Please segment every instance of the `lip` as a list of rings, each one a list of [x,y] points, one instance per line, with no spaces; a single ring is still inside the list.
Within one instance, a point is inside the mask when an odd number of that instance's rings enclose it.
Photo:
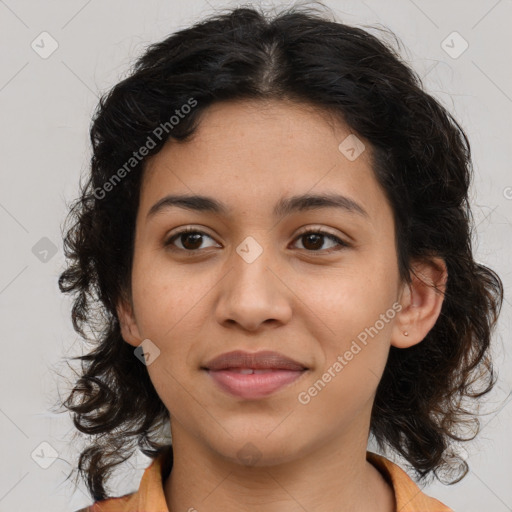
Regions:
[[[212,371],[223,370],[235,368],[267,369],[280,370],[291,370],[298,371],[306,369],[306,366],[282,354],[272,351],[263,351],[252,353],[239,350],[224,353],[214,358],[205,364],[205,368]]]
[[[309,369],[300,363],[277,352],[267,351],[252,353],[241,351],[233,351],[221,355],[209,361],[203,368],[217,385],[223,390],[235,396],[246,399],[257,399],[265,397],[292,383],[302,376]],[[257,373],[249,373],[250,369]]]

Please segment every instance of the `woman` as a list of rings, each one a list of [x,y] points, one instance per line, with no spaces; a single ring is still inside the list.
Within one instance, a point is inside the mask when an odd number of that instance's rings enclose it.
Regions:
[[[418,480],[455,472],[460,480],[469,469],[452,444],[476,418],[468,405],[492,389],[495,379],[488,350],[503,298],[502,281],[492,270],[473,261],[468,190],[471,178],[470,145],[461,127],[435,99],[423,91],[420,80],[390,47],[365,31],[330,20],[311,9],[292,8],[271,19],[255,9],[239,8],[184,29],[148,49],[128,76],[101,99],[91,130],[93,149],[91,173],[72,209],[65,243],[69,265],[58,282],[63,292],[76,294],[72,316],[75,329],[85,337],[85,325],[97,333],[94,350],[82,357],[82,375],[64,405],[74,413],[77,429],[93,438],[77,464],[95,502],[88,511],[335,511],[448,511],[449,507],[422,492],[409,475],[390,459],[367,449],[370,435],[382,452],[388,450],[406,459]],[[137,446],[153,460],[144,473],[139,489],[116,499],[104,487],[112,470],[132,454]]]

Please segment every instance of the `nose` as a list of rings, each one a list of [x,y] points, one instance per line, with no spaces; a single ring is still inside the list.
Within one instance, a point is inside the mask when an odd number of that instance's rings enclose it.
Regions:
[[[275,327],[288,323],[292,314],[292,307],[291,302],[293,295],[292,291],[286,284],[286,277],[277,262],[270,249],[264,249],[256,259],[246,258],[243,252],[234,251],[230,259],[229,271],[219,284],[219,295],[216,308],[216,317],[218,322],[226,327],[232,327],[236,325],[248,331],[257,331],[266,325]]]

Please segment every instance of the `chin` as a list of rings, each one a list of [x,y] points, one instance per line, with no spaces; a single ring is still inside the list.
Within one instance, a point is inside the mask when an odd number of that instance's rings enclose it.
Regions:
[[[238,435],[233,433],[233,437],[225,436],[224,440],[219,445],[219,439],[217,438],[210,443],[210,447],[222,457],[231,463],[247,467],[260,467],[273,466],[286,463],[296,459],[299,455],[297,448],[297,443],[289,433],[280,433],[274,432],[269,436],[273,429],[268,429],[264,434],[252,435],[246,433]]]

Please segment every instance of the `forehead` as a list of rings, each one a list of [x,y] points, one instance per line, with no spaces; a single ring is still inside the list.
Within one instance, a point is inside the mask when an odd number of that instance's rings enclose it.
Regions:
[[[349,127],[326,111],[321,111],[310,105],[281,101],[231,101],[214,104],[203,113],[194,137],[184,142],[170,139],[160,152],[147,161],[141,193],[140,211],[145,215],[154,204],[168,194],[178,194],[214,196],[232,212],[239,212],[251,207],[254,211],[267,204],[269,215],[275,214],[277,204],[283,197],[311,193],[337,193],[353,199],[374,218],[386,200],[374,176],[371,159],[371,148],[367,141],[355,135]],[[355,159],[345,151],[355,140],[360,154]]]

